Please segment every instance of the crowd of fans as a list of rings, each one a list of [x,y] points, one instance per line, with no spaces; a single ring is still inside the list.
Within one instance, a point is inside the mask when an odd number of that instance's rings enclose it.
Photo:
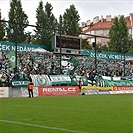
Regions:
[[[95,75],[110,76],[116,77],[127,76],[131,76],[133,71],[133,65],[128,61],[124,63],[125,62],[120,62],[112,60],[110,61],[104,60],[98,59],[97,58],[96,63],[94,58],[90,58],[86,56],[81,56],[65,55],[61,56],[62,61],[65,60],[72,58],[72,57],[78,61],[78,65],[77,65],[75,70],[74,73],[71,73],[68,66],[61,66],[62,70],[60,70],[60,56],[56,54],[46,54],[35,52],[37,53],[29,52],[19,52],[17,53],[19,62],[19,64],[17,67],[17,69],[13,68],[10,62],[6,56],[6,54],[10,51],[2,51],[2,53],[0,61],[0,77],[1,85],[4,86],[6,85],[6,82],[9,86],[10,81],[13,79],[17,78],[28,79],[30,74],[35,75],[39,75],[48,74],[46,75],[55,74],[66,74],[74,76],[78,75],[81,76],[85,76],[92,81]]]

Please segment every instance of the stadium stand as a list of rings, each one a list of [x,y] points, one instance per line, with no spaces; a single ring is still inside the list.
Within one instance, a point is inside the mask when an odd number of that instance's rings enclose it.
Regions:
[[[97,71],[95,71],[95,62],[94,58],[92,58],[85,56],[81,56],[66,55],[62,56],[62,61],[66,61],[71,59],[71,58],[75,59],[73,63],[69,63],[65,66],[64,64],[62,67],[62,73],[65,74],[69,75],[73,77],[77,75],[80,76],[85,76],[88,80],[89,84],[93,85],[96,83],[94,82],[93,82],[95,74],[97,73],[98,75],[98,85],[101,86],[120,86],[124,85],[133,86],[132,78],[133,68],[133,64],[127,61],[125,65],[125,76],[124,73],[124,63],[122,62],[115,61],[113,60],[97,59]],[[44,74],[48,75],[52,74],[55,75],[60,74],[60,59],[59,55],[49,55],[40,53],[24,52],[18,52],[18,56],[19,64],[17,70],[17,71],[13,68],[11,64],[6,55],[10,51],[2,51],[2,57],[0,61],[0,86],[10,86],[10,81],[15,78],[24,79],[28,79],[30,74],[35,75],[40,75]],[[76,65],[74,70],[75,71],[71,72],[72,66],[77,60],[78,64],[79,65]],[[121,80],[116,79],[116,77],[120,77]],[[131,77],[130,80],[125,77]],[[104,76],[110,77],[108,78],[104,78]]]

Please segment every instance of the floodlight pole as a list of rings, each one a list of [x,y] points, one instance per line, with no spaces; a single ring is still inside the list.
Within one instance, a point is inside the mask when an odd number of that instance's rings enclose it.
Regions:
[[[14,36],[15,40],[14,39],[15,43],[15,70],[14,74],[18,73],[17,72],[17,62],[18,64],[17,59],[17,38],[16,29],[14,32],[15,38]]]
[[[124,67],[123,65],[124,69],[124,77],[125,75],[125,62],[126,64],[125,59],[125,51],[126,53],[125,48],[125,44],[123,40],[122,42],[122,51],[124,58]]]
[[[124,77],[125,75],[125,62],[126,64],[125,57],[125,50],[124,53]]]
[[[17,73],[17,41],[15,41],[15,70]]]
[[[61,28],[60,30],[60,39],[59,43],[60,47],[60,74],[62,74],[62,64],[61,66],[62,59],[62,55],[61,42]]]
[[[97,73],[97,59],[96,55],[97,57],[96,50],[96,36],[94,37],[95,41],[94,39],[95,47],[94,46],[95,51],[95,73]]]
[[[96,55],[97,57],[96,50],[96,37],[105,38],[109,39],[109,37],[105,36],[94,35],[90,34],[82,33],[82,32],[78,34],[85,35],[86,35],[94,37],[94,43],[93,41],[95,53],[95,70],[97,73],[97,59]]]

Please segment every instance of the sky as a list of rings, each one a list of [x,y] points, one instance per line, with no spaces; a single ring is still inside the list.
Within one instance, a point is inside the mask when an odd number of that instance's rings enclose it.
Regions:
[[[45,1],[47,0],[42,0],[44,7],[48,1],[53,6],[53,10],[52,12],[55,16],[58,20],[59,19],[59,15],[63,15],[66,9],[70,7],[71,4],[75,5],[76,9],[78,12],[80,16],[80,22],[78,23],[85,22],[88,20],[89,20],[93,21],[93,17],[94,18],[97,16],[101,17],[106,18],[106,15],[111,15],[112,18],[119,15],[124,15],[125,17],[130,15],[130,13],[133,13],[133,0],[51,0]],[[29,22],[29,24],[34,25],[35,25],[36,19],[36,10],[38,7],[39,3],[41,0],[21,0],[23,11],[27,14]],[[5,20],[8,20],[8,13],[10,10],[10,1],[12,0],[0,0],[0,6],[2,18],[5,18]]]

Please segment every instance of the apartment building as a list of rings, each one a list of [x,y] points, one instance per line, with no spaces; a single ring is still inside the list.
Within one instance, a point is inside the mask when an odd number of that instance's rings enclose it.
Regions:
[[[103,18],[103,16],[99,17],[100,16],[95,16],[97,17],[93,18],[93,21],[89,20],[85,21],[87,22],[83,22],[81,23],[82,31],[83,33],[88,34],[96,35],[101,36],[106,36],[108,37],[109,30],[113,24],[114,18],[111,17],[111,15],[107,15],[106,18]],[[130,34],[132,35],[132,39],[133,37],[133,13],[130,13],[129,16],[125,17],[125,22],[126,20],[129,31],[129,35]],[[106,38],[101,38],[97,37],[96,39],[96,43],[99,44],[101,44],[104,45],[108,43],[106,42],[110,40]],[[82,35],[80,36],[84,39],[87,39],[88,40],[91,45],[93,41],[94,43],[94,37],[87,35]],[[120,14],[119,16],[116,17],[120,18]]]

